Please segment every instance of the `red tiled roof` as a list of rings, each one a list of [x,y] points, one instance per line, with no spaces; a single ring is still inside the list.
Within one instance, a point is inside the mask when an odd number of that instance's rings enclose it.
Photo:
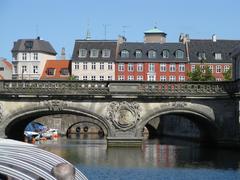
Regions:
[[[12,69],[12,64],[8,61],[5,59],[1,61],[5,64],[6,64],[6,66],[10,69]]]
[[[61,75],[61,70],[64,69],[68,69],[68,70],[70,74],[70,61],[68,60],[47,60],[46,64],[45,65],[44,69],[40,78],[40,80],[44,80],[51,79],[53,80],[58,79],[67,80],[70,75],[71,74],[65,75]],[[54,74],[55,75],[49,75],[47,74],[48,70],[49,69],[55,69]]]

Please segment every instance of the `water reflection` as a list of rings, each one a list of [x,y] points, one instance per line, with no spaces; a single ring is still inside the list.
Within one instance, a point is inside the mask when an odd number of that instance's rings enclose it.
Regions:
[[[38,145],[44,149],[54,153],[66,159],[75,165],[80,166],[93,166],[117,168],[203,168],[226,169],[239,169],[240,156],[237,151],[229,150],[225,150],[209,149],[200,147],[199,144],[193,143],[189,144],[186,146],[167,145],[161,144],[161,140],[148,140],[143,144],[142,148],[107,148],[106,141],[105,139],[97,139],[97,137],[90,139],[86,139],[80,135],[80,137],[71,137],[71,139],[61,138],[54,141],[44,142]]]

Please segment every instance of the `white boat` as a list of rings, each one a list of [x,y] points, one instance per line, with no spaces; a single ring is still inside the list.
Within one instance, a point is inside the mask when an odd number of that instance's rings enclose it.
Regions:
[[[47,130],[47,131],[42,133],[41,136],[46,138],[49,139],[53,138],[54,137],[58,137],[58,129],[51,129]]]

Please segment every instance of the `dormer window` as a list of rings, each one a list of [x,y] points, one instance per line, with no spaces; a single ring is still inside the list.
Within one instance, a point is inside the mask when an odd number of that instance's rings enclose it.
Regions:
[[[99,50],[97,49],[91,49],[90,53],[90,57],[93,58],[97,58],[98,56]]]
[[[135,53],[136,58],[139,59],[137,58],[142,58],[142,51],[140,50],[136,50]]]
[[[176,58],[179,59],[183,59],[184,57],[184,52],[181,50],[177,50],[175,53]]]
[[[148,58],[151,59],[152,59],[156,58],[156,51],[152,50],[149,50],[148,53]]]
[[[110,49],[103,49],[102,52],[102,57],[105,58],[110,58]]]
[[[122,50],[121,53],[121,58],[129,58],[129,51],[125,50]]]
[[[61,75],[65,76],[69,75],[69,70],[66,68],[62,68],[60,72]]]
[[[25,47],[25,49],[32,49],[33,47],[33,41],[25,41],[24,45]]]
[[[85,58],[87,55],[87,50],[85,49],[79,49],[79,57],[81,58]]]
[[[198,59],[201,60],[206,60],[206,53],[204,52],[198,52]]]
[[[222,54],[220,53],[215,53],[215,60],[221,60],[222,58]]]
[[[163,50],[162,54],[163,58],[169,58],[169,51],[167,50]]]
[[[47,75],[52,76],[55,74],[55,69],[53,68],[48,68],[47,71]]]

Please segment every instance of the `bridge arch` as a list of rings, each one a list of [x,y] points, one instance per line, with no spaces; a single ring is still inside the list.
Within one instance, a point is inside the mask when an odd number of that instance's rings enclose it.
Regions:
[[[89,117],[93,119],[90,123],[94,123],[96,124],[104,130],[105,135],[110,136],[113,134],[112,128],[108,121],[103,117],[99,115],[94,112],[87,110],[82,107],[69,106],[63,108],[59,110],[53,110],[43,106],[36,106],[28,105],[21,108],[20,108],[11,113],[10,115],[5,117],[3,121],[2,126],[1,132],[5,132],[2,136],[13,139],[19,140],[23,140],[24,136],[23,134],[24,130],[28,123],[38,118],[45,116],[57,114],[69,114],[85,116]]]
[[[148,123],[155,118],[160,117],[164,115],[168,115],[172,114],[181,116],[188,117],[190,121],[191,121],[199,128],[201,137],[202,132],[205,132],[205,136],[207,136],[208,140],[212,142],[218,140],[215,138],[217,138],[220,132],[220,128],[216,125],[215,120],[215,116],[214,111],[210,108],[206,106],[202,105],[195,106],[197,104],[191,104],[191,106],[185,107],[177,106],[179,107],[173,106],[162,106],[153,110],[152,112],[148,113],[144,116],[143,116],[141,121],[138,126],[137,131],[137,136],[141,136],[144,128],[146,126],[147,128]]]

